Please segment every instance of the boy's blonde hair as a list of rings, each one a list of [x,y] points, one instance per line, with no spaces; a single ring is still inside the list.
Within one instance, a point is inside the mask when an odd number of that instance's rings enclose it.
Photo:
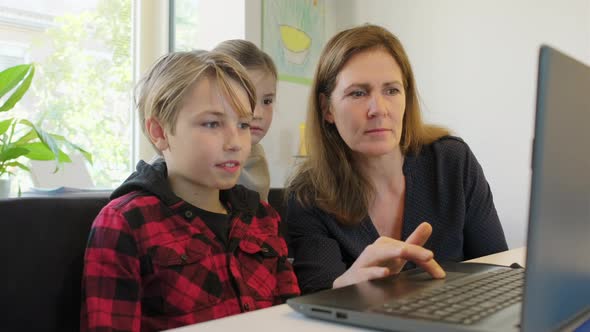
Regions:
[[[207,77],[214,78],[224,96],[228,97],[232,107],[240,117],[251,117],[256,104],[256,95],[255,88],[244,69],[237,61],[226,55],[219,53],[200,50],[187,52],[175,52],[164,55],[151,67],[145,76],[141,79],[136,88],[136,105],[144,134],[149,138],[146,128],[146,119],[156,118],[165,131],[174,134],[177,117],[186,96],[200,79]],[[230,79],[236,82],[246,91],[249,101],[249,105],[242,105],[239,100],[237,94],[230,85]]]
[[[276,80],[278,77],[278,73],[275,65],[271,57],[266,53],[260,49],[253,43],[249,41],[237,39],[223,41],[215,47],[213,51],[228,55],[235,59],[243,66],[247,69],[254,70],[259,69],[271,74]]]

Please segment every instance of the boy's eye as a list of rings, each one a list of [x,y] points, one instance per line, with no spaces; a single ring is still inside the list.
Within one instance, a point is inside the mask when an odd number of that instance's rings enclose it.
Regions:
[[[239,128],[242,129],[249,129],[251,126],[249,122],[242,122],[239,124]]]
[[[204,127],[209,128],[217,128],[221,125],[219,121],[211,121],[207,122],[205,122],[201,125]]]

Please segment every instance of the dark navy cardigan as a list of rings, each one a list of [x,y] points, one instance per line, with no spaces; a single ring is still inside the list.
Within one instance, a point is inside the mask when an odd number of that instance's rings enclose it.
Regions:
[[[423,147],[419,155],[406,155],[403,167],[406,183],[405,205],[403,220],[402,240],[406,239],[421,222],[427,221],[432,225],[433,233],[425,247],[434,251],[436,261],[461,261],[507,250],[507,243],[494,205],[491,191],[480,165],[466,143],[458,137],[447,136]],[[369,217],[364,218],[361,222],[353,226],[345,226],[338,223],[334,217],[316,207],[302,208],[292,197],[288,203],[286,220],[288,225],[294,259],[294,266],[302,293],[308,293],[332,287],[333,281],[350,267],[366,246],[374,242],[380,236]],[[409,263],[406,268],[415,266]]]

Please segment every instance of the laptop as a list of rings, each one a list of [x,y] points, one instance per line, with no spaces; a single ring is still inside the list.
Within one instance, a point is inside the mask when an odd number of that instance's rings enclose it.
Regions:
[[[590,67],[548,46],[541,46],[539,58],[535,134],[533,145],[531,191],[528,230],[526,268],[506,267],[477,263],[451,263],[442,265],[448,273],[445,280],[435,280],[418,268],[393,276],[290,299],[286,302],[294,309],[308,316],[353,325],[392,331],[576,331],[587,328],[590,317]]]

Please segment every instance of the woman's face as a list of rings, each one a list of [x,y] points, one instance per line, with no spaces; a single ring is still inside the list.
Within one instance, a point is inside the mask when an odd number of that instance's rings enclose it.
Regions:
[[[340,135],[352,151],[368,156],[379,156],[398,150],[401,137],[406,100],[401,69],[393,57],[383,49],[377,48],[353,55],[344,66],[338,75],[336,81],[336,85],[329,99],[322,97],[322,107],[325,120],[335,125]]]

